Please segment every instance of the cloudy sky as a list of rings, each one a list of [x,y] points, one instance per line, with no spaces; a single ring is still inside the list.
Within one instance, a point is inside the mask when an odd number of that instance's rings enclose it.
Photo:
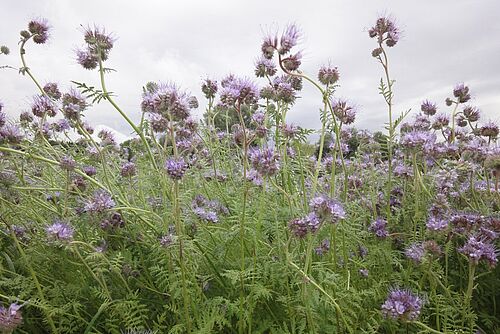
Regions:
[[[470,86],[473,97],[472,103],[483,111],[483,120],[500,121],[500,0],[380,1],[329,0],[323,1],[241,1],[231,0],[217,1],[187,0],[177,1],[155,0],[132,1],[0,0],[0,43],[11,47],[11,55],[0,57],[0,65],[20,66],[17,47],[19,30],[25,29],[30,18],[46,17],[52,27],[51,40],[45,45],[30,44],[27,48],[28,65],[41,83],[58,82],[64,90],[69,88],[71,79],[98,86],[98,73],[85,70],[76,64],[74,52],[83,43],[81,25],[96,24],[115,34],[117,41],[106,66],[116,69],[107,79],[108,89],[117,95],[117,101],[134,120],[139,120],[141,87],[148,81],[173,81],[195,94],[200,100],[199,116],[205,107],[199,87],[202,79],[208,77],[218,79],[229,73],[252,77],[255,60],[259,55],[262,36],[267,32],[282,28],[288,23],[295,22],[301,27],[304,35],[299,46],[304,55],[302,71],[315,77],[319,66],[329,62],[339,67],[341,75],[340,88],[337,95],[351,100],[359,109],[356,126],[373,130],[380,129],[387,120],[386,108],[376,88],[383,71],[370,54],[376,42],[368,37],[367,31],[379,15],[392,14],[403,31],[403,38],[389,53],[392,75],[396,80],[395,93],[396,110],[418,110],[421,101],[426,98],[438,102],[440,111],[451,112],[444,103],[456,83],[463,82]],[[9,115],[14,116],[29,108],[31,97],[38,91],[29,79],[12,70],[0,70],[0,96]],[[313,88],[306,86],[299,101],[288,115],[288,120],[304,127],[319,128],[320,95]],[[109,105],[103,104],[88,110],[86,117],[93,125],[104,124],[126,134],[130,133],[129,127]]]

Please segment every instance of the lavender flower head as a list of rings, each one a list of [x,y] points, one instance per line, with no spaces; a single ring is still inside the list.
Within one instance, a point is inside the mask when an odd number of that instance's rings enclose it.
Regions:
[[[385,238],[388,236],[388,232],[386,229],[387,225],[387,221],[381,218],[377,218],[369,227],[369,231],[373,232],[378,238]]]
[[[388,17],[381,17],[377,19],[376,24],[368,31],[370,38],[376,38],[379,45],[385,42],[386,46],[392,47],[396,45],[399,40],[400,36],[400,31],[398,27],[397,27],[392,19]]]
[[[60,160],[59,165],[61,168],[62,169],[66,171],[72,171],[74,170],[76,166],[76,162],[72,157],[68,156],[62,156]]]
[[[420,243],[412,243],[405,251],[405,256],[410,259],[416,263],[421,263],[423,258],[425,254],[425,250],[422,244]]]
[[[319,228],[321,224],[317,216],[314,212],[312,212],[302,218],[297,218],[290,221],[288,226],[290,230],[296,237],[301,238],[305,237],[308,233],[312,233],[316,232]]]
[[[197,195],[192,202],[192,207],[193,211],[198,218],[205,221],[216,223],[219,221],[219,215],[225,215],[229,213],[228,209],[224,206],[217,200],[209,200],[201,195]]]
[[[176,180],[181,180],[184,175],[188,167],[188,166],[183,158],[171,158],[167,160],[165,164],[165,168],[167,172],[171,179]]]
[[[342,205],[337,201],[332,199],[327,196],[321,195],[323,196],[318,196],[312,199],[309,204],[311,209],[321,221],[327,221],[333,224],[338,223],[341,219],[345,219],[346,213]]]
[[[14,331],[18,326],[22,324],[23,319],[20,310],[22,306],[14,303],[7,308],[0,306],[0,332],[10,333]]]
[[[272,176],[276,174],[280,167],[279,159],[279,155],[271,148],[265,148],[261,149],[254,149],[250,150],[248,157],[253,168],[258,171],[260,175],[265,176]]]
[[[449,221],[445,218],[438,217],[434,216],[431,216],[427,222],[426,225],[427,229],[431,231],[442,231],[447,229]]]
[[[46,115],[50,117],[54,117],[57,113],[57,109],[56,105],[52,102],[50,98],[44,95],[40,95],[42,96],[36,96],[31,107],[31,110],[33,114],[34,115],[41,118],[45,116]]]
[[[97,189],[94,193],[91,199],[87,201],[84,207],[84,211],[93,214],[97,213],[101,213],[114,207],[115,203],[110,194],[106,191],[102,189]]]
[[[28,27],[28,31],[32,34],[33,40],[36,44],[43,44],[48,40],[49,36],[49,27],[47,19],[43,19],[39,18],[41,19],[35,19],[29,22]]]
[[[120,175],[123,177],[131,177],[135,175],[136,175],[137,172],[135,163],[133,162],[125,162],[121,167],[120,171]]]
[[[233,76],[228,76],[223,82],[222,87],[223,87],[220,93],[220,99],[222,104],[227,107],[232,107],[238,104],[253,104],[257,102],[259,96],[259,92],[256,85],[250,80],[246,78],[237,78]]]
[[[423,305],[423,301],[421,298],[407,290],[398,289],[394,289],[390,291],[387,299],[382,306],[382,312],[385,318],[391,318],[395,320],[408,321],[413,321],[417,319],[420,314],[421,309]]]
[[[291,51],[292,48],[297,44],[301,34],[300,33],[299,28],[294,24],[289,24],[285,29],[282,34],[280,41],[280,45],[278,49],[278,51],[280,55],[284,55]]]
[[[462,83],[461,83],[459,84],[458,84],[454,87],[453,92],[454,97],[456,97],[458,103],[464,103],[470,100],[471,99],[471,95],[470,95],[468,86],[466,86]]]
[[[356,110],[353,106],[349,105],[348,101],[341,99],[336,99],[331,102],[332,108],[335,115],[343,124],[350,124],[354,122],[356,114]]]
[[[493,122],[491,121],[482,126],[479,131],[481,135],[481,136],[488,137],[491,139],[494,138],[498,137],[499,133],[499,126]]]
[[[69,225],[61,221],[56,221],[51,225],[46,227],[46,232],[49,238],[53,240],[69,241],[73,239],[74,229]]]
[[[498,261],[497,257],[497,253],[493,244],[474,235],[471,235],[468,239],[464,246],[458,249],[458,251],[468,257],[471,262],[477,265],[481,260],[486,260],[490,267],[495,267]]]
[[[436,114],[437,110],[437,108],[436,104],[428,100],[425,100],[421,105],[421,110],[424,114],[428,116],[432,116]]]
[[[329,66],[323,66],[319,69],[318,74],[318,80],[324,85],[332,85],[336,83],[339,79],[340,75],[338,70],[337,67]]]
[[[207,99],[213,99],[218,89],[217,82],[213,80],[209,79],[205,79],[202,84],[202,88],[201,89],[203,93]]]
[[[259,58],[255,63],[255,74],[257,77],[261,77],[274,76],[277,72],[276,66],[273,61],[264,57]]]

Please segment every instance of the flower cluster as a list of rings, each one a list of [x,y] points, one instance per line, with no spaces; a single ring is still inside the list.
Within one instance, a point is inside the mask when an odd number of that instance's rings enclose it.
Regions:
[[[380,47],[372,51],[372,55],[377,58],[382,52],[382,44],[385,43],[388,47],[392,47],[396,45],[400,38],[400,31],[391,18],[387,17],[381,17],[377,19],[375,26],[369,29],[368,33],[371,38],[377,38],[377,41]]]
[[[388,232],[386,228],[387,226],[387,222],[385,219],[379,218],[377,219],[369,225],[369,231],[373,232],[378,238],[385,238],[388,236]]]
[[[219,215],[226,215],[229,213],[228,209],[224,206],[217,200],[209,200],[205,197],[201,195],[196,195],[192,203],[192,209],[195,215],[201,220],[213,223],[217,223],[219,220]]]
[[[423,305],[423,300],[418,296],[407,290],[399,289],[394,289],[389,292],[388,297],[382,306],[382,311],[383,315],[387,318],[391,318],[396,320],[405,321],[413,321],[417,319],[420,314],[421,309]]]
[[[109,53],[113,47],[114,39],[111,34],[107,34],[104,29],[97,27],[92,28],[88,27],[84,32],[84,38],[86,45],[85,49],[80,49],[76,51],[77,61],[83,68],[91,70],[97,68],[100,63],[107,60],[109,56]]]
[[[459,252],[463,254],[469,258],[471,262],[477,265],[481,260],[486,260],[490,267],[495,267],[498,261],[496,251],[494,245],[483,238],[482,239],[475,235],[471,235],[463,246],[459,248]]]
[[[166,161],[165,166],[167,173],[171,179],[176,180],[181,180],[185,173],[188,168],[187,164],[183,158],[171,158]]]
[[[41,18],[33,20],[28,23],[28,31],[25,30],[21,31],[21,36],[24,40],[28,40],[29,38],[33,38],[33,41],[37,44],[44,44],[48,40],[49,36],[49,32],[50,28],[46,19]]]
[[[68,224],[62,221],[55,221],[53,224],[46,227],[46,232],[48,237],[52,240],[68,241],[72,240],[74,232],[74,229]]]
[[[275,152],[273,148],[263,148],[262,149],[256,148],[250,150],[248,156],[250,162],[253,168],[262,176],[272,176],[276,174],[280,166],[279,155]]]
[[[115,203],[110,193],[102,189],[100,189],[95,191],[92,197],[85,203],[84,207],[84,211],[93,214],[98,214],[113,208],[115,207]]]

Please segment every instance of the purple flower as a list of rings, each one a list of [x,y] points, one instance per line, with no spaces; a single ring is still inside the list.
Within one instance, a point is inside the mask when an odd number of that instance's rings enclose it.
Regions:
[[[297,43],[299,38],[300,38],[300,32],[298,28],[295,24],[289,24],[284,30],[280,40],[280,46],[278,49],[279,54],[284,55],[288,53]]]
[[[332,108],[335,115],[343,124],[350,124],[354,122],[355,121],[356,111],[354,107],[349,105],[347,101],[342,99],[336,99],[331,102]]]
[[[345,219],[346,213],[342,205],[337,201],[332,199],[325,195],[321,195],[314,198],[309,203],[311,210],[313,210],[319,219],[323,221],[327,221],[333,224],[338,223],[341,219]]]
[[[258,77],[274,76],[275,75],[277,71],[276,66],[273,61],[264,57],[262,57],[255,62],[255,75]]]
[[[418,243],[412,243],[405,251],[405,256],[410,259],[416,263],[421,263],[423,258],[425,254],[425,250],[422,244]]]
[[[319,246],[315,248],[315,253],[320,256],[322,256],[324,253],[329,251],[330,249],[330,240],[328,239],[324,239]]]
[[[72,171],[74,170],[76,166],[76,162],[72,157],[68,156],[64,156],[60,158],[59,165],[61,168],[62,169],[66,171]]]
[[[437,216],[431,216],[427,222],[426,225],[427,229],[431,231],[441,231],[445,230],[448,226],[449,221],[445,218],[435,217]]]
[[[404,321],[413,321],[417,319],[420,314],[421,309],[423,305],[423,301],[421,298],[407,290],[398,289],[394,289],[389,292],[389,296],[382,306],[382,312],[384,317]]]
[[[50,97],[56,100],[58,100],[60,99],[62,95],[59,89],[58,88],[57,83],[47,83],[43,88],[44,92]]]
[[[97,68],[98,64],[98,60],[97,56],[91,53],[91,51],[87,50],[77,50],[76,53],[76,59],[77,63],[81,65],[84,69],[91,70]]]
[[[477,265],[483,259],[487,261],[490,267],[495,267],[498,261],[495,246],[491,243],[472,234],[468,239],[464,246],[458,249],[458,251],[468,257],[471,262]]]
[[[1,111],[2,107],[1,102],[0,104],[0,128],[4,126],[6,123],[6,114]]]
[[[280,167],[279,158],[278,154],[271,148],[264,148],[260,149],[256,148],[249,151],[248,157],[252,166],[260,175],[265,176],[272,176],[276,174]]]
[[[258,102],[259,92],[256,85],[250,80],[246,78],[237,78],[233,76],[229,76],[229,77],[225,79],[222,85],[222,89],[220,93],[220,99],[222,104],[227,107],[231,107],[237,104],[252,104]]]
[[[436,135],[432,133],[425,131],[410,131],[410,132],[403,134],[400,142],[403,147],[409,149],[417,149],[421,150],[422,148],[426,149],[431,147],[436,140]]]
[[[69,241],[73,238],[74,230],[70,225],[61,221],[56,221],[56,222],[46,228],[46,232],[49,237],[54,240]]]
[[[89,176],[93,176],[97,174],[97,169],[93,166],[84,166],[82,169],[85,174]]]
[[[14,331],[18,326],[22,324],[23,319],[20,310],[22,306],[14,303],[7,308],[0,306],[0,332],[10,333]]]
[[[369,231],[373,232],[378,238],[385,238],[389,235],[386,229],[387,223],[387,221],[381,218],[377,218],[369,227]]]
[[[228,209],[216,200],[209,200],[201,195],[197,195],[192,202],[192,207],[193,211],[198,218],[209,222],[216,223],[219,221],[218,215],[220,214],[225,215],[229,213]]]
[[[255,185],[258,186],[262,186],[263,180],[261,175],[254,169],[250,169],[247,173],[247,177],[246,175],[247,180],[251,182]]]
[[[203,93],[207,99],[214,98],[216,93],[217,93],[218,88],[217,83],[216,81],[209,79],[205,79],[202,84],[202,88],[201,89]]]
[[[165,168],[167,172],[171,179],[176,180],[181,180],[184,175],[188,167],[188,166],[183,158],[171,158],[167,160],[165,164]]]
[[[49,28],[48,23],[46,19],[36,19],[29,22],[28,27],[29,32],[31,33],[33,37],[33,41],[37,44],[44,44],[47,40],[49,36]]]
[[[481,135],[482,136],[491,138],[495,138],[497,137],[499,133],[499,129],[498,125],[493,122],[490,121],[482,126],[479,131],[479,132]]]
[[[318,79],[322,84],[327,85],[332,85],[336,83],[339,79],[340,75],[338,70],[337,67],[333,67],[329,65],[327,66],[323,66],[319,69],[318,74]]]
[[[437,112],[437,108],[436,104],[428,100],[425,100],[421,105],[421,110],[425,115],[429,116],[433,116]]]
[[[143,99],[141,103],[142,110],[146,112],[158,114],[168,120],[171,119],[174,121],[182,121],[188,119],[190,115],[190,110],[196,108],[198,104],[195,97],[182,90],[173,83],[161,83],[150,85],[150,88],[143,93]]]
[[[321,224],[318,218],[313,211],[306,216],[302,218],[297,218],[290,221],[288,226],[292,233],[297,237],[302,238],[306,236],[308,232],[312,233],[316,232],[319,228]]]
[[[41,118],[45,115],[50,116],[48,117],[53,117],[55,116],[57,112],[57,108],[50,98],[44,95],[40,95],[42,96],[36,96],[31,107],[32,113],[36,116]]]
[[[464,115],[467,120],[472,123],[478,121],[480,118],[480,111],[478,108],[470,106],[466,106],[465,108],[464,106],[463,113]]]
[[[458,84],[454,87],[453,94],[457,99],[458,103],[464,103],[470,100],[471,97],[469,92],[469,88],[462,83]]]
[[[102,189],[97,189],[94,193],[91,199],[88,200],[84,207],[84,211],[92,214],[97,213],[101,213],[114,207],[115,203],[111,195],[107,191]]]
[[[0,127],[0,142],[6,141],[7,142],[13,144],[18,144],[23,140],[24,136],[19,127],[13,124],[7,124],[2,127]]]
[[[137,174],[135,173],[137,172],[135,163],[131,162],[125,162],[121,167],[120,171],[120,175],[123,177],[131,177]]]
[[[387,46],[392,47],[398,43],[400,37],[400,33],[399,29],[395,24],[391,18],[387,17],[381,17],[377,19],[375,26],[368,30],[370,38],[377,38],[377,40],[380,45],[385,42]],[[376,57],[383,51],[377,51],[380,49],[376,49],[371,53]]]

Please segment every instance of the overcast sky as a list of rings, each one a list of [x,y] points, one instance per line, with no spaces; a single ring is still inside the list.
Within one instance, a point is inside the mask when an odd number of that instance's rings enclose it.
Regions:
[[[44,45],[27,45],[27,61],[34,74],[42,83],[58,82],[64,90],[69,88],[71,79],[98,86],[98,72],[85,70],[76,64],[74,50],[82,45],[83,40],[80,25],[97,24],[114,33],[117,39],[106,66],[118,70],[108,76],[107,88],[117,95],[116,101],[135,120],[139,120],[141,87],[148,81],[173,81],[195,94],[200,102],[199,117],[206,104],[199,89],[203,77],[218,79],[229,73],[253,77],[254,60],[259,56],[262,35],[295,21],[304,33],[300,46],[304,55],[302,70],[315,77],[320,66],[328,62],[338,66],[341,76],[338,96],[351,100],[359,109],[355,126],[372,130],[380,129],[387,120],[387,112],[377,88],[383,70],[371,55],[376,41],[369,38],[367,32],[380,14],[392,14],[403,32],[403,38],[389,53],[392,76],[396,80],[395,89],[396,111],[418,110],[422,99],[437,101],[441,112],[450,112],[443,102],[456,84],[462,82],[470,86],[474,104],[482,110],[483,121],[500,121],[500,0],[380,1],[329,0],[325,1],[238,1],[234,0],[214,1],[170,1],[154,0],[132,1],[0,0],[0,43],[11,47],[11,56],[0,56],[0,65],[20,66],[17,45],[20,30],[25,29],[29,20],[36,17],[48,18],[52,28],[50,41]],[[14,116],[29,108],[31,97],[38,92],[29,79],[12,70],[0,70],[0,97],[9,115]],[[321,95],[306,84],[301,98],[287,116],[288,120],[304,127],[318,128]],[[130,134],[130,128],[110,106],[103,103],[87,112],[86,117],[93,125],[104,124],[126,134]],[[255,79],[262,85],[266,82]]]

